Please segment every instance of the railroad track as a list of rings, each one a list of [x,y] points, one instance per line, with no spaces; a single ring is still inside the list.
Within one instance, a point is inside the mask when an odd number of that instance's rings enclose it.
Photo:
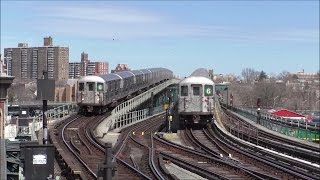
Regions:
[[[176,178],[166,171],[163,164],[168,161],[173,162],[178,165],[209,179],[215,178],[230,179],[239,178],[250,179],[263,179],[258,176],[242,168],[232,164],[223,162],[220,158],[213,158],[208,156],[199,158],[199,151],[193,151],[187,153],[189,154],[184,155],[185,152],[180,150],[173,144],[164,145],[160,143],[162,141],[154,133],[164,121],[163,116],[158,118],[155,118],[149,121],[145,121],[125,129],[121,133],[122,136],[118,142],[122,142],[121,146],[115,146],[115,157],[118,157],[140,170],[151,179],[174,179]],[[200,158],[205,159],[203,162],[210,162],[206,163],[198,164]],[[143,156],[132,156],[135,152],[139,152],[136,154],[146,154]],[[202,154],[200,155],[204,156],[206,155]]]
[[[102,163],[104,158],[104,153],[98,150],[88,141],[87,137],[86,127],[90,126],[90,124],[94,123],[106,117],[103,116],[98,116],[88,117],[77,115],[75,115],[62,122],[57,126],[55,126],[55,130],[59,137],[50,137],[54,140],[53,144],[56,146],[57,150],[59,146],[62,150],[59,153],[61,157],[65,160],[65,164],[70,170],[68,174],[69,178],[73,177],[81,179],[97,179],[98,165]]]
[[[169,145],[161,138],[154,134],[164,119],[159,117],[139,123],[134,126],[124,129],[121,134],[118,145],[114,148],[114,153],[113,162],[117,164],[116,176],[120,179],[149,179],[176,179],[165,169],[164,164],[168,161],[173,162],[178,165],[209,179],[213,178],[230,179],[236,178],[253,179],[277,179],[278,177],[255,172],[251,169],[245,168],[234,162],[236,160],[228,161],[220,157],[219,149],[215,150],[215,155],[206,155],[202,147],[197,150],[193,150],[186,148],[180,150],[174,145]],[[103,163],[105,157],[103,144],[95,139],[92,132],[94,128],[100,120],[106,117],[104,116],[85,117],[78,115],[72,115],[71,117],[55,125],[53,131],[50,131],[50,137],[57,150],[57,158],[65,171],[62,173],[69,179],[97,179],[98,165]],[[225,150],[223,157],[227,156],[229,152]],[[141,158],[133,154],[142,154]],[[290,178],[292,176],[283,176]],[[63,141],[58,140],[63,138]]]
[[[100,116],[86,117],[78,115],[74,115],[69,118],[65,120],[60,122],[54,126],[54,130],[50,132],[50,137],[52,141],[56,148],[56,156],[60,165],[64,169],[66,169],[66,171],[62,173],[68,179],[98,179],[98,169],[99,165],[102,165],[105,158],[104,150],[105,150],[104,146],[100,143],[97,142],[93,136],[92,129],[106,116]],[[125,162],[120,159],[116,158],[116,162],[118,165],[117,172],[118,179],[127,179],[129,176],[133,179],[140,179],[146,177],[129,164]]]
[[[259,145],[272,150],[275,150],[284,154],[297,158],[302,159],[309,162],[320,165],[319,163],[320,161],[320,144],[318,147],[310,146],[303,144],[298,143],[289,139],[277,136],[268,133],[263,131],[257,131],[257,135],[258,139],[257,140],[249,137],[246,133],[241,133],[247,141],[249,141],[253,143],[259,143]],[[249,128],[250,124],[245,121],[239,117],[225,110],[225,115],[228,116],[236,121],[241,122],[241,123]]]
[[[212,155],[222,154],[225,160],[239,165],[248,170],[254,173],[260,174],[264,174],[268,179],[314,179],[320,177],[316,172],[310,169],[310,167],[302,166],[299,162],[293,161],[289,161],[288,159],[281,156],[274,155],[271,153],[262,152],[253,147],[244,147],[236,141],[231,141],[221,134],[219,132],[217,128],[212,129],[208,128],[209,129],[195,130],[190,131],[190,135],[201,149]]]
[[[155,141],[156,152],[160,154],[164,160],[168,160],[180,166],[205,178],[212,179],[265,179],[251,172],[250,172],[243,168],[233,164],[225,161],[219,157],[214,157],[207,155],[202,152],[185,147],[168,141],[162,138],[158,135],[154,135],[154,143]]]
[[[133,166],[138,169],[147,176],[151,179],[168,179],[164,173],[162,172],[162,168],[159,164],[158,159],[155,155],[152,143],[152,134],[158,130],[158,129],[164,121],[164,116],[160,114],[160,116],[138,123],[123,130],[120,137],[122,144],[118,144],[115,148],[115,157],[118,157],[123,160],[129,163]]]

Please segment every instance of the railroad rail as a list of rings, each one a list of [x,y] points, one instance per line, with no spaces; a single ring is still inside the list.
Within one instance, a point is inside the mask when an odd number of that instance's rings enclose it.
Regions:
[[[319,164],[320,160],[320,146],[318,147],[310,146],[306,144],[301,144],[295,141],[285,138],[272,134],[262,131],[246,122],[238,116],[233,114],[226,110],[224,112],[224,121],[233,134],[239,137],[241,135],[243,139],[259,145],[269,149],[275,150],[284,154],[297,158],[302,159],[315,164]]]
[[[219,133],[219,131],[215,126],[212,130],[210,126],[209,128],[200,130],[194,130],[190,131],[190,135],[199,146],[208,153],[213,154],[221,153],[225,160],[239,165],[248,170],[254,173],[264,174],[270,177],[265,178],[276,179],[291,179],[296,178],[301,179],[311,179],[318,178],[320,174],[316,174],[315,169],[310,168],[309,166],[301,165],[299,162],[293,161],[282,156],[278,156],[271,153],[260,151],[253,147],[248,146],[244,146],[240,143],[236,141],[231,141],[223,135]],[[306,170],[302,170],[303,167]]]
[[[104,150],[104,146],[96,142],[92,135],[92,130],[95,125],[99,122],[105,118],[105,116],[98,116],[88,117],[77,115],[73,115],[65,120],[58,123],[54,126],[54,130],[50,132],[50,137],[52,142],[56,148],[56,156],[61,167],[66,170],[61,174],[67,177],[67,179],[97,179],[98,175],[99,165],[102,165],[105,158]],[[128,175],[134,179],[140,179],[145,176],[137,171],[136,169],[120,159],[117,158],[116,161],[118,165],[117,173],[118,179],[127,179]]]
[[[232,179],[236,178],[249,179],[265,179],[234,164],[225,161],[219,157],[215,157],[207,155],[202,152],[185,147],[168,141],[164,139],[159,135],[154,135],[154,139],[157,151],[165,160],[169,160],[182,167],[201,176],[205,178],[212,179]]]
[[[127,128],[123,129],[120,139],[122,139],[117,142],[123,142],[117,144],[114,149],[115,156],[127,161],[136,168],[140,170],[145,174],[152,179],[167,179],[166,174],[162,172],[162,168],[157,161],[157,159],[155,156],[153,147],[152,142],[152,134],[159,129],[159,128],[164,121],[164,117],[162,113],[162,115],[157,116],[145,121],[136,124]],[[136,155],[131,155],[136,153],[134,152],[138,152],[138,154],[142,154],[142,156]]]
[[[282,137],[278,137],[272,134],[269,135],[269,138],[278,138],[278,141],[275,140],[271,141],[267,141],[265,137],[262,136],[258,128],[243,120],[239,117],[227,111],[224,111],[221,120],[223,123],[224,128],[236,137],[237,137],[252,143],[250,146],[248,143],[241,143],[247,149],[251,149],[252,152],[258,153],[262,156],[272,157],[276,160],[278,160],[277,164],[282,167],[286,167],[296,173],[304,175],[310,178],[320,178],[320,173],[319,169],[320,165],[316,163],[313,163],[312,156],[308,156],[308,152],[314,155],[319,153],[305,148],[293,148],[295,144],[291,144],[291,148],[289,148],[290,145],[286,144],[287,139]],[[232,142],[240,141],[233,137]],[[310,161],[304,160],[304,157],[310,160]],[[228,136],[226,132],[223,136]],[[294,155],[293,151],[298,153]],[[280,142],[282,145],[278,146]],[[316,155],[313,157],[318,158]],[[218,123],[214,123],[218,126]]]

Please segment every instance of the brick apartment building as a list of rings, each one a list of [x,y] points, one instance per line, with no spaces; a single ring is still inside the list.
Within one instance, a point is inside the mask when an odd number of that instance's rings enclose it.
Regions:
[[[69,48],[65,47],[53,46],[53,40],[50,36],[44,38],[44,45],[40,47],[28,47],[28,43],[19,43],[18,47],[12,48],[4,48],[4,59],[7,66],[7,72],[9,76],[15,76],[14,82],[25,82],[36,81],[36,79],[41,78],[44,70],[48,70],[48,77],[57,81],[65,81],[68,79],[69,53]]]
[[[82,52],[81,55],[81,62],[73,62],[69,63],[69,79],[77,79],[83,76],[94,75],[99,75],[108,74],[109,70],[109,66],[108,62],[91,62],[88,58],[88,54],[84,52]]]

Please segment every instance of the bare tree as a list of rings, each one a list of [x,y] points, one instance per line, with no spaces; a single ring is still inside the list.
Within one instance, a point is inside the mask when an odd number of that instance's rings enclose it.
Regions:
[[[290,81],[291,75],[288,71],[283,71],[280,73],[279,74],[277,77],[279,80],[284,80],[282,81],[287,82],[289,79]]]
[[[320,102],[320,93],[319,89],[320,85],[319,81],[307,81],[303,83],[301,82],[296,74],[291,74],[287,71],[283,71],[274,78],[274,80],[256,82],[252,83],[233,83],[230,85],[229,92],[233,94],[234,98],[234,106],[251,107],[256,107],[257,97],[261,98],[261,104],[263,108],[283,108],[292,110],[296,111],[299,110],[303,110],[297,112],[307,113],[311,110],[312,111],[319,110]],[[245,81],[246,82],[250,82],[254,81],[259,74],[255,75],[254,69],[247,68],[242,71],[242,75]],[[276,82],[277,78],[279,80],[283,80],[283,82]],[[320,73],[318,72],[318,76],[320,79]]]
[[[259,72],[254,70],[253,68],[246,68],[244,69],[243,69],[241,74],[245,82],[248,83],[252,82],[256,80],[259,74]]]
[[[251,85],[245,84],[233,83],[232,85],[231,83],[229,90],[230,88],[230,94],[234,95],[233,96],[233,104],[236,106],[241,106],[252,107],[254,103],[254,99],[252,96],[253,88]]]

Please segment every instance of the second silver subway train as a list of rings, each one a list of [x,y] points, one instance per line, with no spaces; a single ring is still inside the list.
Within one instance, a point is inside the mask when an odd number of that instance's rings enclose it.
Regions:
[[[100,114],[106,111],[110,107],[117,105],[121,99],[127,99],[142,91],[147,89],[166,80],[171,79],[173,75],[172,71],[164,68],[152,68],[148,69],[143,69],[139,70],[125,71],[98,76],[86,76],[78,80],[77,103],[79,107],[79,112],[83,114],[91,113]]]

